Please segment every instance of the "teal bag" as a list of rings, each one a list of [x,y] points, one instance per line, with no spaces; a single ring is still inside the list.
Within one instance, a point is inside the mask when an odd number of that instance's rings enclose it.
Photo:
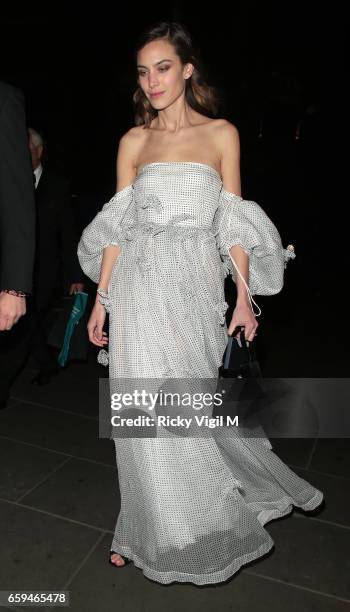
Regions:
[[[84,292],[77,292],[75,295],[75,299],[73,305],[66,327],[63,342],[62,348],[58,356],[58,362],[60,366],[64,367],[67,361],[69,354],[70,342],[74,331],[85,311],[87,304],[88,298],[88,294]]]

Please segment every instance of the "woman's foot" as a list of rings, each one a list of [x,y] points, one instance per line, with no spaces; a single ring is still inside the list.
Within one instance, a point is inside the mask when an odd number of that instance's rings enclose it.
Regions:
[[[111,564],[115,565],[118,567],[122,567],[128,563],[129,563],[129,559],[119,554],[112,551],[111,551],[109,560]]]

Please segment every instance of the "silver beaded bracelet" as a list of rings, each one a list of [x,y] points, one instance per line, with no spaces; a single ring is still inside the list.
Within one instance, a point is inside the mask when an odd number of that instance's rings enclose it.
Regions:
[[[104,298],[108,298],[108,293],[104,290],[99,288],[97,289],[97,293],[100,297]]]
[[[106,311],[106,312],[110,312],[110,307],[109,294],[105,291],[102,289],[97,288],[97,293],[99,296],[99,301],[104,307]]]

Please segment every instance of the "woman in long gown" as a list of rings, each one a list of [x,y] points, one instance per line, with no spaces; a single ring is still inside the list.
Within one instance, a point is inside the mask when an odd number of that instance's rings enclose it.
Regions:
[[[283,248],[277,229],[259,205],[240,196],[239,139],[236,127],[226,120],[209,118],[215,108],[214,91],[203,81],[188,32],[180,23],[158,24],[144,35],[137,48],[138,88],[134,96],[137,123],[120,140],[117,161],[117,192],[83,232],[77,251],[83,271],[99,286],[88,326],[90,340],[107,356],[104,347],[108,344],[110,386],[124,380],[216,379],[227,340],[238,326],[244,326],[246,340],[253,340],[258,325],[251,295],[273,295],[281,290],[287,260],[295,256],[292,247]],[[154,437],[125,437],[114,435],[121,504],[111,548],[110,561],[119,568],[131,560],[149,578],[161,583],[190,582],[200,585],[225,581],[243,565],[267,553],[275,544],[263,525],[291,512],[294,506],[311,511],[321,504],[324,494],[296,474],[277,457],[267,437],[245,438],[233,427],[231,435],[192,436],[174,435],[160,427]],[[224,278],[230,272],[237,286],[237,300],[228,329],[225,320]],[[102,331],[107,310],[109,314],[109,335]]]

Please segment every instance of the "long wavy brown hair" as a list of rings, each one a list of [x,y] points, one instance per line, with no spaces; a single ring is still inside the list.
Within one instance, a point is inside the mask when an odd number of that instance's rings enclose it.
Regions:
[[[199,51],[194,47],[191,36],[187,28],[184,24],[177,22],[164,22],[163,21],[155,24],[142,33],[137,42],[134,56],[136,65],[138,52],[147,44],[155,40],[163,39],[172,44],[183,65],[190,63],[195,67],[190,78],[186,79],[185,86],[185,98],[190,107],[196,111],[209,117],[214,117],[217,115],[220,102],[220,98],[216,89],[207,83],[207,78],[200,57]],[[139,85],[133,95],[135,125],[143,125],[146,129],[150,126],[152,119],[156,117],[158,113],[152,106]]]

